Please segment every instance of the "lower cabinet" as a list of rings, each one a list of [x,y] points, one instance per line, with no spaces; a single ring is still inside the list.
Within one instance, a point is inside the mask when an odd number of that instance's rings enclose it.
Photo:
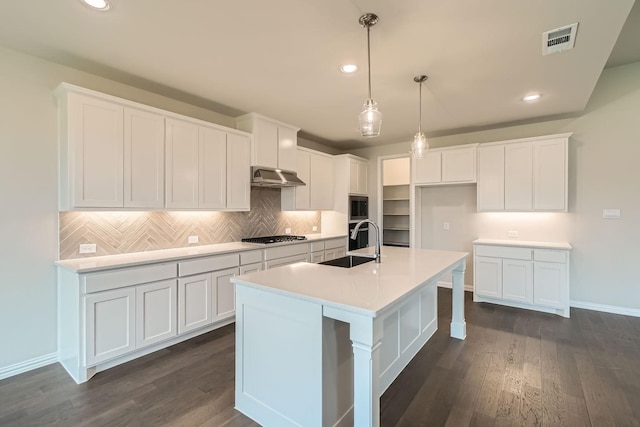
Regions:
[[[180,278],[178,281],[178,299],[179,303],[178,310],[178,333],[183,333],[194,330],[212,323],[213,319],[211,304],[212,280],[211,273]]]
[[[173,337],[177,335],[177,284],[175,279],[144,285],[136,286],[136,348],[141,348]]]
[[[569,284],[568,275],[569,253],[570,245],[565,249],[553,249],[532,247],[518,247],[510,245],[486,245],[474,244],[474,301],[481,302],[489,302],[555,313],[569,318]]]

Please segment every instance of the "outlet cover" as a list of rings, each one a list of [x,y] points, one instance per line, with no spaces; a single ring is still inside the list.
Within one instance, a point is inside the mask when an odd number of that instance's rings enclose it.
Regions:
[[[291,228],[286,228],[285,230],[285,234],[291,234]]]
[[[621,217],[621,210],[619,209],[612,209],[608,208],[610,209],[603,209],[603,218],[608,219],[616,219]]]
[[[449,222],[444,222],[443,225],[443,230],[448,230],[450,229],[450,225]]]
[[[199,237],[196,235],[192,235],[194,236],[188,236],[188,243],[190,244],[194,244],[199,242]]]
[[[312,231],[317,231],[318,229],[318,227],[316,226],[312,226]]]
[[[96,253],[97,245],[95,244],[80,244],[79,247],[79,253],[81,254]]]
[[[519,235],[518,231],[508,231],[508,237],[513,238],[517,238]]]

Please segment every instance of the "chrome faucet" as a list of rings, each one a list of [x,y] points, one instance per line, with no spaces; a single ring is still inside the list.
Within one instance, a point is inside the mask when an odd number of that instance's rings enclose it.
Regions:
[[[375,228],[376,234],[375,259],[375,263],[380,263],[381,259],[380,252],[381,254],[380,242],[381,238],[380,237],[380,229],[376,223],[368,219],[366,219],[357,223],[351,234],[350,238],[354,240],[356,239],[360,226],[365,223],[369,223]]]

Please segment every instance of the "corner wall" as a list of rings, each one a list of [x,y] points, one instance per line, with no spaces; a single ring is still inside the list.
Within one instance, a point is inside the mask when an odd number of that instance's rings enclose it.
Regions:
[[[610,308],[640,316],[640,271],[637,267],[638,245],[640,238],[640,169],[637,164],[640,157],[640,62],[604,70],[582,117],[507,127],[430,139],[431,146],[436,147],[496,141],[568,132],[574,133],[569,142],[569,214],[531,214],[531,216],[506,214],[466,214],[465,220],[477,225],[467,231],[469,241],[478,237],[506,239],[506,231],[519,227],[521,240],[544,240],[569,241],[574,247],[571,256],[571,299],[577,305],[588,308]],[[371,189],[377,189],[377,156],[409,152],[409,142],[352,151],[357,155],[369,158],[369,184]],[[620,208],[623,216],[619,219],[602,219],[603,208]],[[370,191],[371,218],[377,218],[377,192]],[[421,218],[423,228],[433,229],[434,225],[429,218]],[[457,250],[469,250],[466,244]]]

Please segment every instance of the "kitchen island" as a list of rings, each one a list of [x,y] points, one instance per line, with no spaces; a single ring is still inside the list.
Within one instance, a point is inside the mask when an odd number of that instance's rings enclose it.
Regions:
[[[300,425],[305,426],[379,426],[379,397],[406,366],[437,329],[437,282],[444,274],[453,273],[451,337],[464,339],[466,334],[464,315],[464,274],[466,253],[392,247],[383,247],[381,264],[370,262],[348,269],[325,265],[300,263],[232,278],[236,286],[236,408],[264,426]]]

